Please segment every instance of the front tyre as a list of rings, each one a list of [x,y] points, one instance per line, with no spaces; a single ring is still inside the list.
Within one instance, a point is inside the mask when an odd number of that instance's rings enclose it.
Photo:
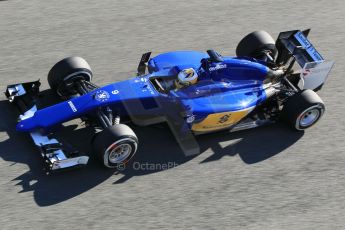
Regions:
[[[111,126],[96,134],[96,135],[93,141],[93,150],[97,157],[102,163],[106,168],[112,168],[123,169],[124,164],[125,164],[133,157],[137,150],[138,144],[138,140],[135,134],[132,129],[127,126],[123,124],[116,124],[118,125]]]
[[[67,57],[54,65],[51,69],[48,74],[48,81],[50,88],[54,91],[59,95],[63,97],[68,97],[77,93],[73,89],[73,85],[74,81],[84,80],[91,82],[92,78],[92,71],[89,65],[83,58],[79,57]]]
[[[310,90],[304,90],[294,95],[287,100],[283,106],[281,116],[284,121],[293,129],[298,130],[304,130],[312,126],[320,120],[325,111],[325,106],[322,100],[314,91]]]

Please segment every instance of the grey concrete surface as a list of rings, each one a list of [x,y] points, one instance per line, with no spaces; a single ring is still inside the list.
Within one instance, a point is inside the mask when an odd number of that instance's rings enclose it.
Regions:
[[[137,170],[133,167],[117,174],[100,168],[93,160],[88,168],[47,177],[42,170],[42,161],[27,135],[15,132],[17,112],[0,96],[0,229],[345,229],[345,190],[344,87],[344,51],[344,18],[345,8],[342,0],[299,1],[263,0],[246,1],[224,0],[157,1],[129,0],[77,1],[9,0],[0,2],[0,89],[4,91],[6,84],[42,79],[42,89],[47,89],[46,75],[52,65],[63,57],[77,55],[84,57],[93,68],[96,83],[101,85],[126,78],[134,74],[141,53],[148,51],[159,52],[188,49],[204,50],[212,48],[226,55],[234,54],[237,43],[245,34],[258,29],[268,30],[274,37],[282,30],[313,28],[309,37],[325,58],[337,60],[326,87],[320,92],[328,111],[318,125],[301,134],[292,132],[282,125],[278,125],[230,134],[222,133],[198,138],[203,154],[190,158],[184,157],[170,132],[164,127],[136,128],[141,144],[134,163],[149,164],[175,164],[173,168],[162,170],[149,168]],[[88,139],[90,133],[82,128],[77,120],[67,124],[61,134],[89,153]]]

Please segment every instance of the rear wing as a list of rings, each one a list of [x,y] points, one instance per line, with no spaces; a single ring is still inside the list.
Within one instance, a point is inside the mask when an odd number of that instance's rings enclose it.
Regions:
[[[319,52],[315,48],[311,42],[309,41],[307,37],[311,29],[308,29],[303,31],[297,30],[282,32],[279,35],[276,42],[276,46],[278,50],[278,56],[276,60],[276,63],[283,66],[288,66],[288,70],[292,68],[296,61],[302,69],[300,72],[301,81],[303,85],[302,89],[315,89],[323,85],[327,78],[330,71],[334,64],[334,61],[325,60]]]
[[[283,32],[280,33],[276,42],[276,46],[278,50],[278,55],[276,63],[284,65],[290,62],[293,57],[302,68],[303,68],[306,63],[311,62],[319,62],[324,60],[323,58],[307,38],[310,31],[310,29],[303,31],[298,30]]]

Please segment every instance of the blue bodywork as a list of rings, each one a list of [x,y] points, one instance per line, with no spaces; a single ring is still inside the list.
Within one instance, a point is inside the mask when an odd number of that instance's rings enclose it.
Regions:
[[[190,51],[175,51],[161,54],[149,60],[148,65],[149,74],[114,83],[97,89],[89,93],[35,112],[33,116],[18,123],[16,130],[30,132],[39,129],[48,130],[57,125],[72,119],[93,114],[101,107],[109,106],[114,111],[123,116],[128,116],[132,118],[145,117],[180,116],[184,119],[193,115],[193,123],[201,121],[211,114],[244,110],[255,107],[266,99],[266,95],[263,89],[263,81],[267,75],[269,68],[253,59],[249,59],[233,57],[224,57],[222,62],[211,62],[207,69],[201,67],[201,60],[209,57],[206,52]],[[163,78],[175,78],[179,72],[186,68],[195,68],[199,74],[199,79],[197,84],[178,90],[172,90],[166,93],[159,92],[152,83],[151,79],[158,77]]]

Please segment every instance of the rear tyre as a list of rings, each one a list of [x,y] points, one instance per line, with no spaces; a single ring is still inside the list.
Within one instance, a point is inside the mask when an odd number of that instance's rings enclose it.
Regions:
[[[56,92],[61,96],[70,96],[76,93],[71,86],[72,86],[73,82],[82,79],[90,82],[92,79],[92,73],[91,69],[89,65],[83,58],[79,57],[67,57],[54,65],[48,74],[48,81],[50,88]]]
[[[316,123],[321,118],[325,111],[325,106],[322,100],[314,91],[310,90],[304,90],[294,95],[290,98],[287,101],[283,106],[282,113],[281,111],[281,116],[283,120],[288,126],[295,130],[304,130],[310,127]]]
[[[93,144],[93,150],[97,157],[104,166],[108,168],[112,168],[123,169],[124,165],[133,157],[137,150],[138,140],[134,132],[127,125],[121,124],[111,126],[96,134],[92,144]]]
[[[265,31],[256,31],[249,34],[242,39],[239,43],[236,49],[236,55],[240,57],[246,56],[258,59],[262,59],[265,55],[264,52],[269,52],[272,58],[275,59],[278,53],[277,49],[276,48],[274,39]]]

